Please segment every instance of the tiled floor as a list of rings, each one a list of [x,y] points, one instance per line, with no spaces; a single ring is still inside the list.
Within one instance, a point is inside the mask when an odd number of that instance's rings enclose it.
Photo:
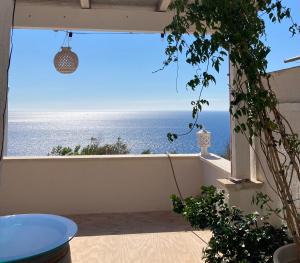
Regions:
[[[118,214],[88,215],[69,216],[79,225],[79,232],[76,238],[71,241],[71,254],[73,263],[149,263],[197,263],[202,262],[201,257],[202,251],[210,237],[210,231],[202,231],[192,232],[189,226],[182,218],[182,217],[170,212],[152,212],[150,213]]]

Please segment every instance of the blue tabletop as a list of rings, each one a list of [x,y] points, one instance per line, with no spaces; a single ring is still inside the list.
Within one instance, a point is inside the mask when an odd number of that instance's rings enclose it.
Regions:
[[[77,225],[71,220],[67,218],[55,215],[41,214],[19,214],[21,215],[0,216],[0,262],[12,262],[18,260],[24,259],[39,255],[55,249],[69,242],[77,233]]]

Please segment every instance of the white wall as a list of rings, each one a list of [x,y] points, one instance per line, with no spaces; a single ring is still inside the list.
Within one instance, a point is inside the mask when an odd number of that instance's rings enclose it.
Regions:
[[[281,113],[285,116],[290,123],[296,133],[300,135],[300,123],[299,119],[300,113],[300,67],[293,67],[295,68],[286,69],[278,71],[272,72],[271,75],[272,76],[270,82],[272,89],[275,93],[279,102],[279,109]],[[265,162],[256,162],[257,178],[265,183],[261,191],[266,193],[270,196],[273,201],[273,206],[280,206],[280,201],[275,193],[272,188],[275,188],[273,183],[272,176],[268,171],[268,168]],[[258,147],[256,147],[259,155],[260,160],[264,160],[263,154]]]
[[[70,157],[5,158],[2,177],[0,179],[0,214],[29,213],[33,212],[40,213],[74,214],[97,213],[130,212],[171,210],[170,195],[177,192],[174,181],[169,160],[166,155],[155,155],[135,156],[129,155],[127,156]],[[172,155],[175,172],[181,191],[185,197],[198,194],[201,186],[206,182],[213,183],[222,172],[221,167],[211,165],[207,171],[207,163],[198,155]]]
[[[228,179],[231,175],[231,162],[223,158],[213,154],[211,154],[211,155],[205,158],[201,158],[202,166],[202,170],[201,168],[203,180],[203,185],[213,185],[217,187],[221,187],[218,181],[220,179]]]
[[[225,190],[229,195],[228,202],[229,200],[230,205],[234,205],[240,207],[243,211],[252,212],[259,209],[251,204],[252,197],[258,192],[263,192],[268,194],[273,201],[273,207],[280,206],[280,201],[277,195],[273,192],[274,185],[271,174],[268,171],[264,156],[260,149],[259,145],[256,141],[256,152],[258,153],[259,159],[254,161],[255,167],[251,167],[255,175],[252,182],[239,185],[227,180],[220,180],[218,185]],[[281,112],[289,121],[294,130],[298,134],[300,134],[300,123],[299,119],[300,113],[300,67],[295,67],[293,68],[272,72],[270,82],[271,86],[279,101],[279,108]],[[273,223],[279,223],[278,218],[272,218]],[[239,162],[240,160],[237,155],[236,161]],[[298,187],[299,194],[300,196],[300,187]],[[248,147],[246,147],[245,151],[248,151]],[[241,163],[244,164],[243,160]],[[255,181],[256,179],[260,181]]]
[[[285,69],[277,71],[271,72],[271,78],[270,82],[272,89],[275,93],[280,103],[300,103],[300,92],[299,88],[300,80],[300,67],[292,67],[294,68]]]

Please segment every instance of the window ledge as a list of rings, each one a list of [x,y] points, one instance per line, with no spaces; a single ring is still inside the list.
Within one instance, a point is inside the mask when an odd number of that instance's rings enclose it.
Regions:
[[[251,189],[257,189],[262,187],[264,183],[260,181],[256,180],[246,181],[248,182],[236,183],[234,182],[229,179],[217,179],[218,183],[226,189],[230,190],[234,190]]]

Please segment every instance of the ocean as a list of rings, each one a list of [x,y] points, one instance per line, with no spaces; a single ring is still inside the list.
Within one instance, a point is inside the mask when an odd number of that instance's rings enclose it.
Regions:
[[[84,146],[90,143],[91,137],[97,138],[100,144],[109,143],[114,143],[119,137],[128,144],[131,153],[135,154],[139,154],[145,150],[149,150],[154,153],[164,153],[168,152],[185,153],[198,153],[199,149],[196,138],[196,129],[187,135],[180,137],[174,142],[169,142],[167,138],[167,133],[171,132],[180,134],[188,131],[188,123],[192,122],[191,112],[177,111],[179,112],[9,112],[8,131],[8,156],[46,156],[54,147],[58,145],[74,147],[79,144]],[[230,133],[229,112],[211,112],[201,112],[199,121],[208,130],[212,133],[212,146],[209,151],[220,155],[225,152],[228,143],[230,139]]]

